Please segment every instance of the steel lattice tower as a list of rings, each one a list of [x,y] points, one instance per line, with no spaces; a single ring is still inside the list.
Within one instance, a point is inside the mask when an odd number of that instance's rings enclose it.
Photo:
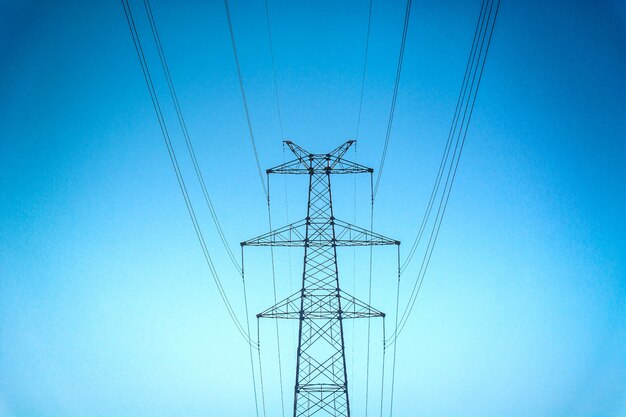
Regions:
[[[259,314],[258,318],[297,319],[299,324],[293,417],[320,416],[346,417],[350,416],[344,337],[343,320],[361,318],[384,317],[384,314],[340,289],[337,261],[337,247],[348,246],[396,245],[400,242],[337,219],[332,211],[331,174],[350,174],[373,173],[373,169],[342,158],[354,142],[350,140],[327,154],[313,154],[289,141],[284,142],[295,155],[296,159],[267,170],[267,174],[297,174],[309,176],[307,217],[302,220],[241,243],[242,246],[273,246],[304,247],[304,261],[302,286],[300,290]]]

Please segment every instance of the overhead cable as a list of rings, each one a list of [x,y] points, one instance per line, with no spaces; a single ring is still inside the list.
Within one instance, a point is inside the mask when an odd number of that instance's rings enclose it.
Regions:
[[[241,274],[243,290],[245,311],[247,331],[250,335],[249,311],[248,307],[247,292],[245,277],[244,262],[244,247],[241,245]],[[252,344],[249,344],[249,352],[251,372],[253,387],[255,405],[256,417],[260,417],[259,412],[258,398],[254,365]],[[265,417],[265,402],[264,395],[263,378],[261,364],[261,357],[260,342],[258,326],[258,321],[257,324],[257,334],[256,349],[258,353],[259,367],[259,376],[261,389],[263,416]]]
[[[281,346],[280,342],[278,318],[274,318],[276,334],[277,346],[278,364],[279,382],[281,398],[281,408],[283,417],[285,417],[284,396],[282,372],[282,367]],[[278,304],[276,284],[275,257],[274,259],[274,247],[270,245],[272,281],[273,289],[274,305]],[[267,202],[267,210],[270,234],[273,231],[272,222],[270,196],[270,185],[269,174],[267,174],[267,189],[268,193]]]
[[[365,49],[361,82],[360,94],[358,114],[357,121],[357,125],[355,138],[357,141],[359,137],[361,120],[363,99],[364,95],[365,80],[367,67],[368,56],[371,24],[372,10],[372,6],[373,0],[369,0],[369,5],[367,27],[365,45]]]
[[[240,334],[247,343],[253,345],[254,343],[239,321],[226,294],[216,269],[214,265],[207,246],[198,221],[182,175],[160,105],[148,66],[147,62],[128,0],[121,0],[124,9],[125,15],[133,41],[135,49],[150,96],[151,100],[168,153],[180,189],[197,238],[201,247],[203,254],[221,298],[233,323]]]
[[[284,135],[282,117],[278,88],[275,57],[269,11],[269,7],[268,0],[264,0],[265,12],[271,61],[275,99],[281,139],[284,140]],[[275,325],[277,345],[278,365],[279,382],[280,390],[282,416],[285,417],[285,406],[283,384],[282,359],[279,328],[277,319],[275,319]],[[272,279],[274,300],[275,304],[278,302],[276,287],[276,283],[275,260],[273,247],[270,248],[271,256]],[[267,178],[267,208],[269,228],[271,233],[272,227],[272,220],[270,200],[269,175]],[[285,195],[285,200],[286,214],[288,217],[288,206],[286,178],[284,179]],[[289,273],[291,281],[291,269]],[[283,145],[283,156],[284,154],[284,143]],[[290,253],[289,260],[291,262]]]
[[[443,191],[440,198],[437,213],[432,228],[426,250],[423,257],[418,274],[406,307],[403,312],[399,325],[389,339],[388,344],[396,342],[399,335],[402,331],[412,311],[423,282],[425,274],[428,268],[445,213],[467,135],[469,125],[475,104],[478,90],[481,82],[488,52],[491,42],[494,28],[500,5],[500,0],[487,0],[488,7],[481,9],[479,36],[475,40],[475,44],[472,48],[471,70],[463,84],[469,82],[469,88],[462,101],[464,107],[460,124],[453,122],[456,138],[451,160],[448,169]]]
[[[401,274],[400,269],[400,247],[398,244],[397,249],[397,285],[396,300],[395,323],[395,332],[397,332],[398,326],[399,307],[400,289]],[[390,406],[390,411],[389,416],[392,417],[393,413],[393,406],[395,387],[396,366],[397,348],[398,343],[394,342],[393,348],[392,371],[391,391]],[[387,343],[385,340],[384,345],[386,349]]]
[[[190,158],[192,162],[197,179],[201,186],[204,198],[222,243],[233,265],[240,274],[241,270],[228,243],[221,225],[218,218],[207,189],[203,175],[200,169],[199,165],[178,98],[167,62],[151,7],[150,0],[144,0],[144,4],[161,64],[167,83],[170,95],[172,99],[180,126],[183,134]]]
[[[267,26],[268,32],[268,38],[270,51],[273,80],[274,89],[276,105],[280,131],[281,137],[281,141],[285,139],[284,135],[280,103],[278,89],[276,70],[275,55],[274,51],[272,31],[271,29],[268,0],[264,0],[266,19]]]
[[[477,46],[477,38],[484,22],[484,13],[487,0],[482,0],[481,9],[475,30],[470,53],[467,61],[462,84],[458,95],[454,114],[447,138],[446,145],[441,158],[436,178],[431,191],[430,196],[415,239],[409,251],[402,264],[402,273],[408,267],[420,243],[429,220],[436,197],[438,195],[442,177],[448,162],[449,155],[458,124],[460,113],[466,97],[470,72],[474,65],[475,53],[475,49]]]
[[[374,197],[376,197],[380,183],[380,181],[383,171],[385,161],[390,138],[391,134],[396,104],[403,62],[405,48],[412,0],[407,0],[404,21],[400,50],[399,54],[392,98],[384,145],[374,190]]]
[[[366,375],[365,410],[365,417],[368,417],[369,393],[369,380],[370,358],[371,327],[371,317],[367,317],[367,339],[366,362]],[[371,305],[372,301],[372,287],[373,265],[373,246],[369,245],[369,268],[368,291],[368,305]],[[370,215],[370,232],[373,233],[374,219],[374,202],[373,179],[373,174],[370,172],[370,196],[371,200]]]
[[[268,0],[264,0],[267,29],[268,29],[268,40],[270,51],[273,80],[274,91],[281,138],[283,140],[284,136],[277,80],[275,59],[272,34],[270,21]],[[284,392],[283,388],[281,348],[280,341],[278,321],[275,319],[276,336],[277,342],[278,366],[280,391],[282,416],[285,417]],[[272,278],[274,301],[275,305],[278,302],[276,288],[275,260],[273,247],[270,247],[271,257]],[[268,220],[270,232],[272,231],[272,221],[270,201],[270,197],[269,174],[267,177],[267,206]],[[285,204],[287,216],[288,216],[288,210],[287,189],[286,178],[284,178],[285,196]],[[284,143],[283,145],[283,157],[284,155]],[[289,272],[291,281],[291,269]],[[290,254],[289,261],[291,262]]]
[[[382,325],[382,337],[383,341],[382,352],[382,359],[381,382],[380,406],[380,417],[383,417],[384,396],[385,388],[384,390],[385,384],[385,371],[386,351],[386,347],[385,343],[386,337],[385,320],[385,316],[383,316]]]
[[[268,196],[263,176],[263,172],[261,167],[256,144],[249,112],[248,104],[243,81],[238,53],[237,51],[236,44],[228,0],[224,0],[225,8],[228,24],[230,36],[231,44],[233,51],[242,100],[251,143],[254,155],[259,178],[260,183],[266,200]]]
[[[264,385],[263,381],[262,362],[262,358],[260,344],[260,319],[261,318],[257,317],[257,335],[258,353],[259,371],[261,386],[261,392],[263,409],[263,413],[264,417],[266,417],[266,408],[265,404]]]

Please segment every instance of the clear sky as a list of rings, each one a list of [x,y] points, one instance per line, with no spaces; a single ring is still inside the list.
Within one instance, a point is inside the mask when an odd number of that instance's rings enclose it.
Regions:
[[[119,1],[32,2],[3,0],[0,11],[0,417],[149,416],[253,416],[254,406],[248,351],[226,315],[199,248],[168,159]],[[503,1],[460,168],[439,239],[419,299],[399,343],[394,416],[626,417],[626,24],[625,1]],[[266,232],[268,221],[247,131],[222,1],[153,2],[152,6],[178,94],[205,179],[231,248],[238,254],[238,242]],[[376,208],[376,231],[402,241],[405,252],[416,234],[444,146],[481,2],[414,0],[394,126]],[[367,1],[269,1],[285,136],[313,151],[324,152],[355,136],[367,17]],[[283,162],[263,2],[259,0],[231,0],[231,9],[261,166],[267,168]],[[377,169],[384,139],[404,13],[403,0],[374,1],[359,147],[348,156]],[[183,169],[217,268],[239,316],[243,319],[241,281],[229,261],[206,211],[170,105],[141,2],[132,5]],[[365,415],[365,322],[347,325],[347,353],[354,415]],[[273,304],[268,251],[251,248],[245,256],[251,315]],[[272,183],[273,219],[275,226],[305,217],[304,178],[276,179]],[[368,177],[335,181],[336,217],[368,225]],[[374,306],[393,314],[395,251],[382,248],[374,253]],[[273,324],[261,323],[267,415],[281,415]],[[347,249],[339,253],[342,286],[366,299],[368,251]],[[279,298],[299,285],[302,251],[278,251],[276,257]],[[280,327],[286,409],[293,398],[294,329],[288,322]],[[379,415],[381,323],[374,322],[372,336],[370,415]],[[413,286],[418,265],[415,261],[403,276],[403,289]]]

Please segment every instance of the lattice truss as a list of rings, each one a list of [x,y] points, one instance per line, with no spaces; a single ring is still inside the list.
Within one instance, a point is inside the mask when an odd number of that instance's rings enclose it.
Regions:
[[[398,241],[337,219],[333,215],[331,184],[331,174],[372,173],[372,169],[344,159],[343,156],[355,141],[349,141],[327,154],[311,154],[289,140],[287,145],[297,158],[269,170],[267,174],[309,174],[307,218],[241,243],[244,246],[272,246],[305,247],[302,289],[257,315],[258,318],[299,319],[299,330],[294,401],[294,417],[319,416],[350,417],[350,408],[347,387],[347,380],[343,326],[343,319],[375,317],[385,317],[383,313],[340,289],[336,247],[342,246],[399,245]]]

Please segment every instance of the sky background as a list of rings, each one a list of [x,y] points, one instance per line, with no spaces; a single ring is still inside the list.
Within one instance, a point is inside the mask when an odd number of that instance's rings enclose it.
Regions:
[[[92,1],[37,2],[1,0],[0,17],[0,417],[147,416],[253,416],[254,406],[248,349],[228,319],[198,245],[161,137],[120,2]],[[486,68],[452,196],[422,291],[398,346],[394,416],[626,417],[626,104],[626,1],[525,1],[503,0]],[[245,122],[223,2],[152,2],[152,6],[178,94],[207,185],[231,248],[238,254],[238,243],[267,231],[267,216]],[[402,241],[405,253],[417,232],[444,147],[480,7],[480,1],[414,1],[393,131],[376,204],[376,231]],[[367,1],[269,1],[284,135],[314,152],[324,152],[355,136],[367,19]],[[231,11],[260,159],[263,169],[283,162],[263,1],[231,0]],[[405,2],[374,0],[362,120],[357,151],[348,156],[377,169],[383,145],[404,13]],[[242,282],[229,261],[205,209],[155,55],[142,3],[134,0],[132,6],[169,125],[212,256],[236,311],[243,320]],[[346,325],[347,355],[353,415],[364,415],[366,322]],[[336,217],[367,226],[369,178],[339,178],[333,183]],[[268,250],[253,247],[245,253],[251,316],[273,304]],[[276,226],[305,217],[306,180],[274,178],[272,183],[273,221]],[[395,307],[395,250],[383,247],[374,252],[374,306],[391,314]],[[273,323],[260,324],[267,415],[281,416]],[[338,254],[343,288],[366,300],[368,251],[347,249]],[[276,250],[279,299],[298,288],[302,251]],[[286,410],[293,399],[295,335],[292,323],[280,323]],[[378,416],[382,340],[380,322],[372,322],[370,414]],[[405,305],[418,268],[416,260],[402,277],[401,306]]]

